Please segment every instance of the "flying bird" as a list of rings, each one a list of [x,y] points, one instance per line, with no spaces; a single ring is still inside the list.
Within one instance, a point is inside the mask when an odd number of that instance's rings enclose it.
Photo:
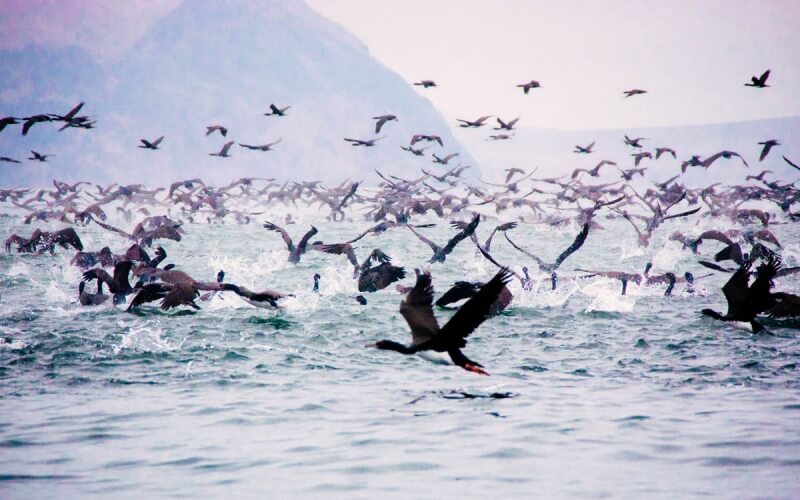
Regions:
[[[227,136],[228,129],[226,127],[219,125],[213,125],[211,126],[206,126],[207,131],[205,135],[207,136],[217,131],[224,137]]]
[[[757,143],[763,146],[759,157],[759,161],[763,161],[769,153],[772,147],[777,146],[782,144],[777,140],[772,139],[765,141]]]
[[[524,94],[528,94],[530,90],[536,88],[540,88],[541,86],[540,82],[539,82],[535,80],[530,80],[532,81],[521,84],[516,85],[516,87],[524,89],[523,90]]]
[[[390,114],[380,115],[372,118],[375,120],[377,120],[375,126],[375,134],[379,134],[383,126],[389,121],[398,121],[396,115]]]
[[[762,88],[769,87],[766,82],[770,74],[770,70],[768,68],[760,77],[752,76],[750,82],[745,84],[743,85],[757,88]]]
[[[281,138],[277,139],[279,140],[273,142],[262,145],[251,145],[240,143],[239,142],[239,146],[245,148],[252,150],[262,151],[263,152],[272,150],[271,147],[281,142]]]
[[[164,137],[163,135],[157,139],[151,142],[145,139],[140,139],[141,144],[137,147],[144,149],[157,150],[159,145],[163,141]]]
[[[422,80],[418,82],[416,82],[412,85],[418,86],[422,86],[424,88],[436,87],[438,85],[432,80]]]
[[[11,158],[10,157],[0,156],[0,162],[17,163],[21,163],[21,161]]]
[[[632,90],[623,91],[623,98],[627,98],[633,96],[647,93],[647,91],[646,90],[636,89],[630,89]]]
[[[226,143],[225,143],[219,152],[215,153],[209,153],[210,156],[225,157],[229,157],[229,150],[234,143],[236,141],[230,141]]]
[[[277,116],[282,117],[286,115],[286,111],[291,108],[291,106],[287,106],[280,108],[274,104],[270,104],[269,108],[270,108],[271,112],[264,113],[265,116]]]
[[[442,158],[441,158],[434,153],[432,154],[433,158],[433,163],[436,163],[444,165],[448,164],[449,161],[453,158],[459,155],[459,153],[453,153],[449,154]]]
[[[410,145],[412,146],[418,142],[423,140],[429,142],[438,142],[441,147],[443,147],[443,142],[440,136],[436,135],[414,134],[410,141]]]
[[[401,303],[400,312],[408,324],[412,335],[411,345],[406,346],[390,340],[382,340],[373,345],[367,346],[385,350],[391,350],[407,355],[418,354],[429,359],[435,359],[435,353],[446,354],[448,358],[440,357],[440,361],[448,361],[470,372],[485,375],[489,375],[480,364],[467,358],[461,350],[467,343],[466,338],[483,322],[490,316],[492,307],[506,287],[511,278],[510,272],[505,268],[500,271],[456,312],[446,324],[440,328],[432,309],[434,293],[429,272],[418,273],[416,284]]]
[[[33,150],[31,150],[31,152],[32,156],[27,159],[32,160],[43,162],[47,161],[48,156],[49,157],[50,157],[55,155],[47,154],[41,154]]]
[[[574,153],[578,153],[589,154],[593,152],[593,149],[595,145],[595,141],[584,147],[577,145],[575,147]]]
[[[477,128],[482,126],[486,123],[484,122],[493,116],[490,115],[480,117],[473,121],[461,119],[457,119],[457,121],[462,122],[458,125],[463,128]]]
[[[520,118],[518,117],[506,123],[500,118],[496,116],[496,120],[498,123],[499,127],[495,127],[494,130],[507,130],[509,131],[514,130],[514,126]]]
[[[381,136],[372,139],[366,140],[355,139],[349,138],[344,138],[345,141],[350,142],[352,146],[356,146],[373,147],[378,140],[379,140],[385,137]]]

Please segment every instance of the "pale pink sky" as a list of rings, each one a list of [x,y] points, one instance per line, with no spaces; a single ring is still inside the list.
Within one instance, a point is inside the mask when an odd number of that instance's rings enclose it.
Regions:
[[[428,77],[437,81],[442,87],[422,91],[447,118],[474,118],[487,113],[511,118],[521,115],[520,125],[560,128],[589,128],[726,122],[800,114],[800,42],[797,35],[800,1],[695,0],[543,1],[506,0],[498,3],[479,0],[308,0],[311,7],[361,38],[375,57],[410,82]],[[144,33],[149,25],[179,4],[181,0],[0,0],[0,48],[16,49],[34,42],[47,45],[78,44],[111,61]],[[770,89],[758,90],[742,86],[750,76],[771,68]],[[525,97],[514,85],[534,78],[544,86]],[[622,100],[621,91],[635,87],[650,91],[645,95]]]

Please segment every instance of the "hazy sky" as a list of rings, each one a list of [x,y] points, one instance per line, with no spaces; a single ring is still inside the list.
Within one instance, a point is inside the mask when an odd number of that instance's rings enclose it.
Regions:
[[[712,123],[800,115],[800,37],[798,33],[800,1],[687,0],[583,1],[515,1],[489,2],[481,0],[309,0],[312,7],[362,39],[376,58],[408,80],[434,79],[441,87],[423,91],[446,116],[474,119],[487,113],[510,119],[521,115],[520,125],[559,128],[605,128]],[[771,68],[770,88],[761,90],[743,86],[753,74],[759,74]],[[526,96],[514,85],[533,79],[539,80],[543,87]],[[633,88],[647,89],[650,93],[622,100],[622,91]]]

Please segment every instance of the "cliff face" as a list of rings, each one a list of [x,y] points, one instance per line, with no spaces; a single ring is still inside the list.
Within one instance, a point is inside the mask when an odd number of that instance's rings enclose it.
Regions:
[[[442,116],[412,86],[373,58],[360,41],[299,1],[238,1],[227,4],[210,0],[194,0],[182,4],[154,23],[137,43],[113,63],[104,63],[77,47],[49,48],[30,46],[20,51],[0,53],[0,114],[22,116],[43,112],[64,113],[79,101],[87,101],[82,113],[92,115],[98,122],[94,130],[69,129],[60,133],[50,124],[37,124],[25,138],[13,126],[0,133],[0,155],[23,159],[31,149],[57,155],[51,163],[22,165],[0,171],[1,184],[30,184],[48,182],[51,178],[157,183],[198,176],[217,184],[242,175],[332,181],[373,176],[373,168],[405,176],[431,165],[429,159],[418,158],[400,150],[416,132],[442,135],[446,152],[461,151],[461,163],[472,163],[468,155],[458,146]],[[395,113],[400,121],[389,123],[381,134],[387,136],[371,148],[356,148],[343,141],[344,137],[369,139],[375,137],[373,115]],[[256,145],[281,139],[273,152],[253,152],[234,145],[229,159],[211,157],[228,139]],[[165,135],[160,151],[138,150],[139,138],[153,139]],[[229,128],[228,137],[205,136],[205,125],[222,124]],[[271,102],[279,106],[292,105],[285,117],[264,116]]]

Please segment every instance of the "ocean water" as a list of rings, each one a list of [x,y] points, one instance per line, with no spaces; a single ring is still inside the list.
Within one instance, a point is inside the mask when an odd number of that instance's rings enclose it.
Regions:
[[[695,256],[667,238],[674,229],[695,235],[710,227],[731,227],[730,222],[701,218],[665,223],[649,248],[640,249],[627,222],[597,218],[606,229],[591,232],[584,247],[562,266],[559,288],[553,292],[545,275],[534,291],[524,292],[513,282],[514,302],[501,316],[489,319],[470,338],[464,353],[485,366],[491,377],[364,346],[384,338],[407,342],[411,337],[398,309],[401,297],[393,287],[367,296],[368,306],[359,306],[351,267],[344,257],[312,252],[292,266],[279,235],[261,228],[260,219],[283,220],[284,211],[275,210],[249,225],[187,224],[183,242],[162,241],[171,261],[197,278],[211,281],[224,268],[227,280],[253,289],[272,288],[295,294],[278,313],[254,308],[234,295],[217,295],[200,303],[203,310],[162,312],[153,304],[132,315],[119,306],[82,307],[76,302],[80,271],[68,264],[73,252],[60,250],[54,255],[0,254],[0,498],[170,497],[482,498],[578,497],[797,497],[800,493],[800,343],[797,322],[764,321],[770,334],[753,335],[699,315],[703,307],[726,308],[720,289],[728,277],[719,273],[698,280],[694,294],[679,283],[672,298],[663,297],[664,286],[631,286],[623,298],[618,283],[597,278],[577,279],[573,268],[641,271],[648,260],[654,263],[653,273],[671,271],[706,274]],[[488,280],[496,271],[466,239],[443,264],[426,264],[431,250],[403,228],[357,242],[359,259],[378,246],[407,270],[406,286],[414,283],[414,268],[430,269],[439,294],[457,279]],[[515,241],[548,261],[571,243],[579,228],[523,224],[510,234]],[[297,223],[286,227],[296,241],[312,222],[325,242],[347,241],[369,225],[360,219],[333,224],[311,210],[296,216]],[[800,265],[800,231],[797,224],[775,225],[786,266]],[[78,230],[89,250],[108,244],[121,253],[130,243],[91,224]],[[516,270],[529,263],[500,236],[494,239],[493,255]],[[0,235],[34,230],[12,217],[0,219]],[[453,232],[442,220],[436,228],[420,230],[442,244]],[[800,279],[791,276],[776,282],[776,289],[799,293]],[[701,256],[710,257],[720,245],[710,241],[701,246]],[[496,222],[488,219],[477,229],[482,240]],[[313,273],[322,275],[320,294],[311,293]],[[442,324],[453,312],[436,310]]]

